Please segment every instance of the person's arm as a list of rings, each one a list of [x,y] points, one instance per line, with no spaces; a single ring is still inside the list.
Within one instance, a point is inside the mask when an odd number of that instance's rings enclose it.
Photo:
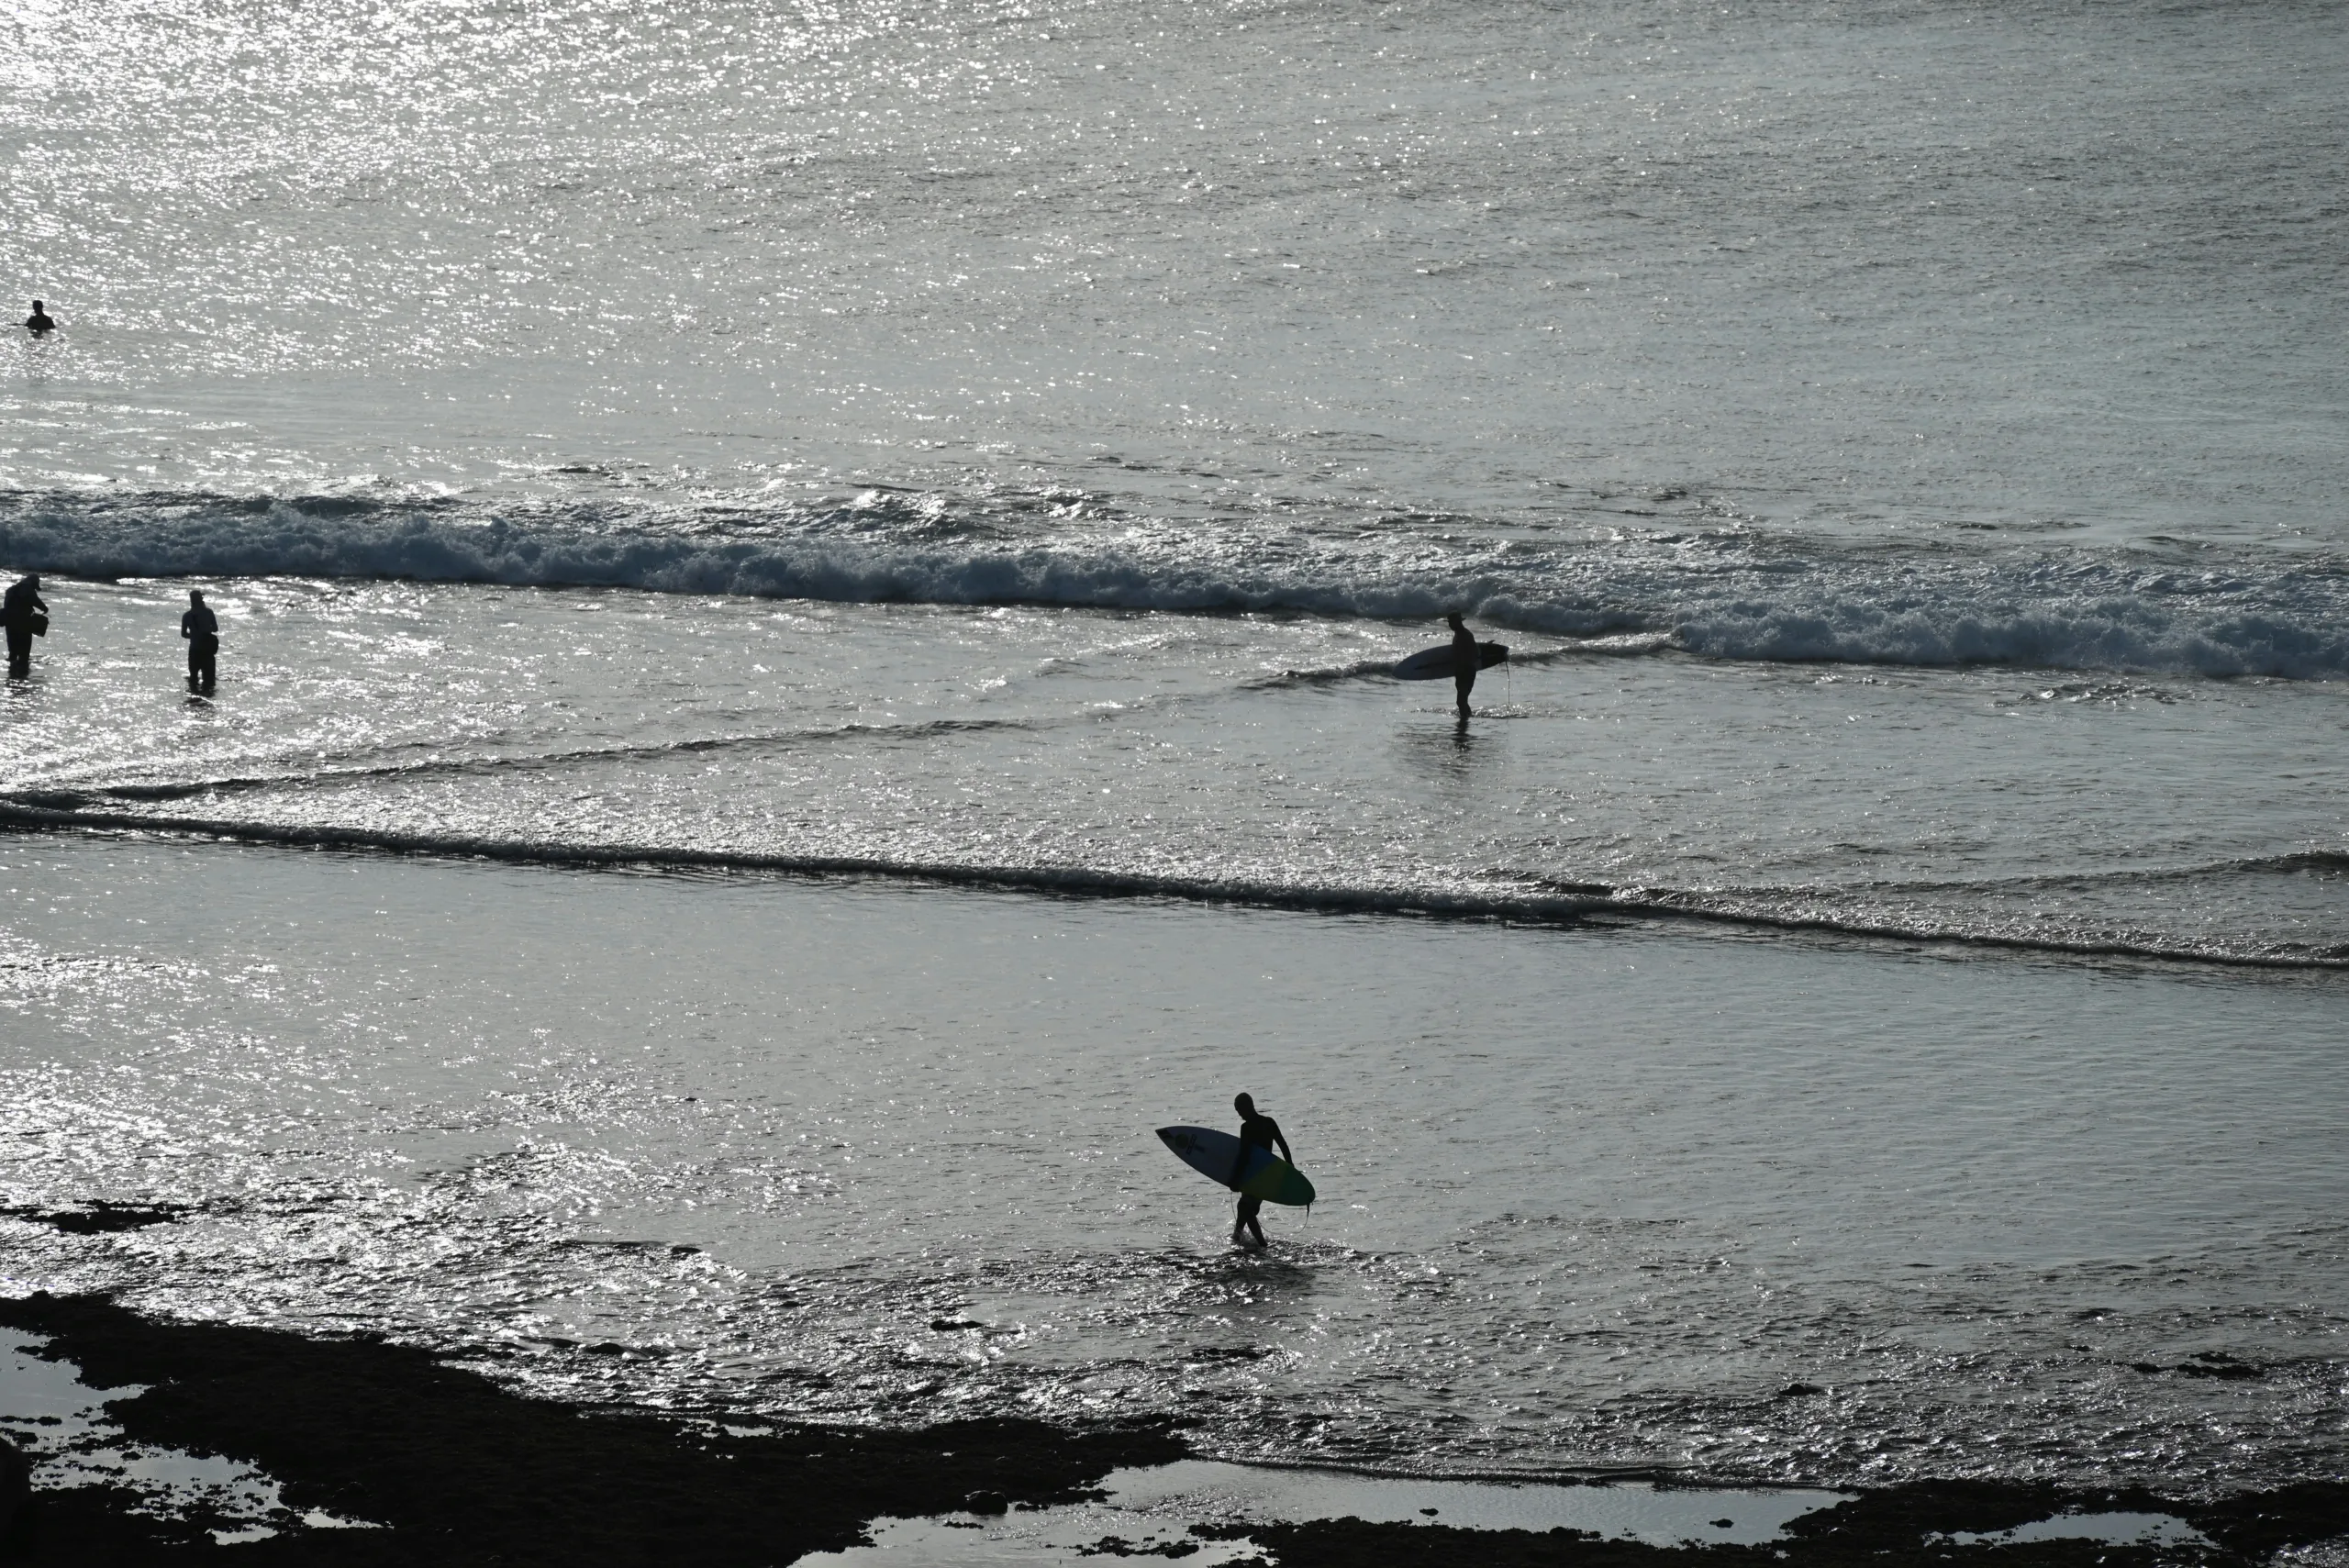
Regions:
[[[193,612],[184,612],[181,626],[181,634],[184,639],[192,639],[194,634],[191,622]]]
[[[1273,1140],[1278,1145],[1282,1158],[1293,1166],[1297,1163],[1295,1158],[1276,1123],[1272,1129]]]

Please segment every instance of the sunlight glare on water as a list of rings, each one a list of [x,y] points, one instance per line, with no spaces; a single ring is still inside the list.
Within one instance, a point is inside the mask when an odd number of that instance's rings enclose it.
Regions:
[[[6,1073],[11,1121],[28,1131],[14,1201],[58,1206],[99,1195],[192,1205],[180,1224],[86,1239],[8,1224],[8,1273],[199,1317],[387,1329],[438,1344],[551,1393],[859,1419],[1183,1412],[1210,1453],[1476,1470],[1663,1462],[1714,1477],[1835,1483],[1923,1473],[2278,1480],[2328,1465],[2342,1235],[2330,987],[1799,949],[1620,932],[1539,932],[710,878],[581,874],[140,843],[37,840],[12,847],[0,885],[50,888],[55,913],[6,952],[10,1037],[47,1042]],[[1274,1214],[1270,1256],[1224,1252],[1227,1200],[1158,1147],[1152,1125],[1220,1121],[1241,1085],[1280,1118],[1322,1201]]]
[[[668,5],[95,0],[16,6],[0,33],[1,276],[61,326],[0,336],[0,569],[42,573],[52,626],[0,699],[0,1091],[16,1130],[6,1206],[36,1214],[106,1197],[188,1206],[175,1222],[94,1236],[0,1221],[7,1289],[113,1288],[165,1315],[389,1331],[562,1396],[903,1424],[981,1415],[1197,1417],[1207,1453],[1517,1474],[1631,1464],[1767,1484],[2001,1474],[2225,1490],[2338,1473],[2342,1278],[2339,979],[2349,960],[2349,532],[2340,148],[2349,139],[2349,34],[2329,5],[1977,9],[1937,1],[1142,5],[1140,0]],[[1280,1117],[1326,1198],[1261,1260],[1225,1253],[1223,1196],[1164,1155],[1155,1126],[1215,1121],[1243,1085]],[[1451,684],[1389,679],[1457,610],[1510,651],[1454,717]],[[221,615],[219,688],[184,692],[178,613],[199,586]]]

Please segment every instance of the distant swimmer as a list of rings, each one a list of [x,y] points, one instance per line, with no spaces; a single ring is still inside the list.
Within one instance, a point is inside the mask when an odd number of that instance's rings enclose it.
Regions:
[[[1248,1162],[1250,1148],[1263,1148],[1268,1154],[1276,1144],[1282,1159],[1295,1164],[1294,1157],[1276,1122],[1256,1111],[1252,1096],[1244,1093],[1236,1095],[1234,1106],[1241,1118],[1241,1147],[1233,1165],[1230,1184],[1236,1186]],[[1264,1200],[1244,1193],[1239,1197],[1232,1240],[1244,1245],[1252,1233],[1254,1246],[1261,1250],[1268,1244],[1257,1217]]]
[[[1463,720],[1470,716],[1470,695],[1483,655],[1475,637],[1466,627],[1461,612],[1447,612],[1446,619],[1453,631],[1452,644],[1454,659],[1454,675],[1457,713]]]
[[[206,603],[202,590],[190,590],[190,608],[183,614],[180,635],[187,641],[188,686],[190,691],[209,694],[217,684],[216,659],[219,642],[217,616]]]
[[[39,595],[39,577],[32,573],[10,586],[0,599],[0,626],[4,626],[7,656],[7,679],[23,680],[29,678],[32,638],[47,634],[49,607]]]
[[[32,302],[32,314],[24,321],[24,326],[36,337],[45,336],[56,328],[57,322],[46,313],[43,301],[35,298]]]

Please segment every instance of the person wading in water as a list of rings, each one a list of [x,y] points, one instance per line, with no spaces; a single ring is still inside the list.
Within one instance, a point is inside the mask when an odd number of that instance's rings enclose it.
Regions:
[[[181,635],[187,642],[188,687],[191,692],[210,693],[217,684],[216,659],[219,642],[217,616],[206,605],[201,590],[190,590],[190,608],[183,614]]]
[[[1252,1096],[1244,1093],[1236,1095],[1234,1106],[1241,1118],[1241,1145],[1230,1180],[1236,1188],[1249,1162],[1251,1148],[1262,1148],[1268,1153],[1277,1145],[1281,1158],[1294,1164],[1294,1157],[1276,1122],[1256,1111]],[[1260,1251],[1268,1245],[1257,1216],[1264,1200],[1243,1192],[1239,1199],[1232,1239],[1235,1243],[1246,1244],[1252,1233],[1253,1245]]]
[[[32,639],[46,633],[48,606],[40,596],[39,574],[29,574],[8,588],[0,602],[0,625],[4,625],[7,657],[7,679],[14,681],[29,679]]]

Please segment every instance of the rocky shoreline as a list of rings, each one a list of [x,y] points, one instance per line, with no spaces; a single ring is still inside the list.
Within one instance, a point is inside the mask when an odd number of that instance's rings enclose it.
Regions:
[[[1113,1469],[1173,1462],[1188,1452],[1177,1425],[1160,1420],[1073,1429],[994,1418],[903,1431],[742,1420],[714,1421],[637,1409],[586,1409],[521,1396],[420,1350],[364,1338],[319,1340],[276,1330],[153,1320],[103,1297],[39,1295],[0,1302],[0,1325],[47,1338],[46,1354],[72,1363],[96,1387],[145,1386],[108,1407],[128,1441],[244,1461],[279,1481],[284,1506],[273,1535],[222,1544],[214,1535],[251,1520],[141,1512],[142,1493],[109,1484],[32,1493],[0,1545],[0,1562],[104,1566],[226,1560],[249,1564],[690,1564],[696,1568],[758,1568],[859,1543],[869,1520],[1051,1505],[1084,1497]],[[1877,1490],[1798,1519],[1773,1544],[1660,1547],[1568,1531],[1478,1530],[1353,1520],[1193,1526],[1193,1536],[1251,1542],[1281,1568],[1346,1564],[1651,1565],[1684,1560],[1731,1568],[1932,1562],[2007,1565],[2259,1564],[2291,1548],[2349,1536],[2349,1483],[2323,1482],[2199,1503],[2146,1487],[2100,1493],[1995,1482],[1943,1482]],[[2078,1539],[1957,1544],[1952,1535],[1995,1532],[2065,1512],[2169,1513],[2195,1526],[2210,1544],[2121,1545]],[[1182,1542],[1137,1549],[1110,1537],[1091,1553],[1181,1557]],[[379,1528],[310,1528],[314,1512]]]

